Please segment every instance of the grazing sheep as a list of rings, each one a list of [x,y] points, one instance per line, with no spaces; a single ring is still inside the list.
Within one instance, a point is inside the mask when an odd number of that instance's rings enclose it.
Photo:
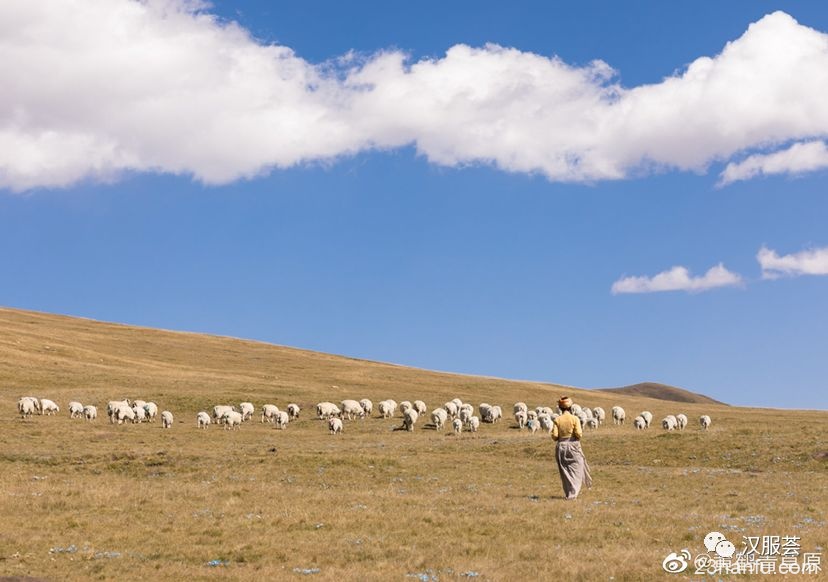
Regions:
[[[492,418],[494,423],[499,422],[502,418],[503,414],[502,412],[502,408],[498,405],[496,405],[492,407]]]
[[[172,427],[174,420],[173,414],[169,411],[165,410],[166,411],[162,411],[160,415],[162,428],[168,429]]]
[[[594,418],[589,418],[587,419],[585,424],[583,425],[587,428],[592,429],[597,429],[598,427],[598,420],[593,417]]]
[[[640,416],[644,419],[645,423],[645,428],[649,428],[652,422],[653,416],[654,415],[650,412],[645,410],[646,411],[641,412],[639,416]]]
[[[74,401],[70,401],[68,405],[68,409],[71,419],[80,418],[83,416],[83,406],[80,402]]]
[[[211,423],[211,417],[206,411],[202,411],[197,414],[197,427],[202,429],[206,429]]]
[[[341,402],[341,408],[343,416],[349,420],[353,420],[356,417],[364,419],[365,411],[361,404],[355,400],[348,399]]]
[[[625,420],[625,412],[623,408],[619,406],[613,406],[611,412],[614,424],[619,424],[623,425]]]
[[[396,407],[394,401],[390,400],[384,400],[378,403],[378,410],[382,418],[389,418],[393,417]]]
[[[83,414],[84,418],[88,421],[94,421],[97,417],[97,407],[93,405],[86,405],[83,409]]]
[[[402,415],[405,415],[406,411],[409,410],[413,408],[413,404],[409,401],[402,401],[399,405],[399,409]]]
[[[544,414],[551,417],[554,411],[549,407],[547,406],[538,406],[535,410],[536,415],[535,419],[541,415],[545,415]]]
[[[406,430],[410,432],[414,430],[414,426],[418,419],[419,415],[413,407],[406,410],[403,415],[403,426]]]
[[[595,407],[593,410],[593,414],[594,416],[598,421],[599,425],[603,424],[605,420],[605,412],[603,408],[599,407]]]
[[[110,420],[110,423],[115,423],[117,419],[116,411],[122,406],[130,407],[130,403],[128,399],[125,399],[120,401],[109,401],[107,405],[107,414]]]
[[[582,410],[587,419],[591,419],[594,418],[594,414],[592,410],[588,407],[584,407]]]
[[[224,425],[224,430],[239,430],[242,423],[242,414],[234,410],[226,410],[220,419],[219,423]]]
[[[581,406],[578,404],[573,403],[570,410],[572,414],[576,416],[580,416],[580,413],[583,411]]]
[[[453,432],[458,435],[462,432],[463,424],[463,423],[459,418],[455,418],[452,422]]]
[[[528,411],[528,408],[525,402],[518,402],[514,404],[513,409],[513,413],[516,414],[521,411],[525,413],[529,412]]]
[[[40,403],[41,407],[42,413],[46,415],[53,415],[59,412],[60,410],[59,406],[53,401],[48,399],[41,399]]]
[[[700,425],[703,431],[704,430],[708,430],[711,425],[712,421],[710,416],[706,415],[702,415],[699,419]]]
[[[551,433],[553,429],[553,421],[549,415],[543,414],[544,415],[539,415],[538,420],[540,424],[540,428],[544,430],[548,433]]]
[[[235,412],[235,407],[228,405],[217,405],[213,407],[212,416],[213,414],[213,420],[219,424],[223,424],[225,415],[228,412]]]
[[[370,417],[373,411],[373,402],[369,399],[361,399],[359,402],[363,409],[366,417]]]
[[[146,420],[146,413],[145,408],[134,405],[132,409],[135,415],[134,423],[138,423],[142,422]]]
[[[275,416],[279,411],[278,407],[272,404],[264,404],[261,409],[261,419],[260,423],[269,422],[273,422]]]
[[[478,416],[472,416],[469,420],[469,430],[472,432],[477,432],[480,425],[480,420]]]
[[[452,404],[453,402],[457,408],[459,414],[459,409],[463,406],[463,402],[458,398],[455,398],[451,400]]]
[[[445,424],[448,418],[448,414],[445,409],[439,408],[432,411],[431,416],[432,423],[435,425],[435,430],[441,430]]]
[[[24,401],[29,401],[31,404],[35,412],[42,414],[41,402],[38,398],[31,396],[23,396],[18,401],[18,410],[20,407],[20,403]]]
[[[681,413],[677,415],[676,414],[677,427],[679,430],[683,430],[687,425],[688,423],[688,419],[686,415]]]
[[[130,406],[122,404],[114,410],[114,417],[117,421],[117,424],[123,424],[124,421],[128,420],[134,423],[135,421],[135,412]]]
[[[537,420],[539,415],[537,411],[535,410],[531,410],[527,412],[527,420]]]
[[[343,429],[343,424],[341,419],[334,417],[328,418],[329,434],[341,434]]]
[[[290,421],[288,413],[285,411],[280,411],[275,415],[274,422],[275,420],[275,425],[277,429],[282,430],[286,429]]]
[[[492,406],[488,403],[483,402],[478,405],[478,410],[479,416],[483,422],[491,422],[491,414]]]
[[[579,419],[582,427],[584,427],[585,426],[588,419],[585,413],[581,410],[576,415]]]
[[[287,405],[287,411],[291,421],[298,419],[300,414],[300,408],[296,403],[292,403]]]
[[[669,415],[662,420],[662,425],[663,429],[670,431],[674,430],[676,428],[677,424],[675,416]]]
[[[540,427],[540,421],[536,418],[530,418],[527,422],[527,427],[533,435],[537,432]]]
[[[420,400],[415,400],[413,404],[415,410],[417,411],[418,415],[423,416],[427,411],[427,407],[424,401]]]
[[[146,401],[142,400],[136,400],[131,402],[131,407],[135,408],[135,406],[142,408],[146,405]]]
[[[241,402],[239,408],[242,415],[242,420],[243,422],[251,419],[255,411],[255,408],[253,404],[249,402]]]
[[[642,430],[646,428],[646,421],[641,415],[635,417],[633,424],[634,428],[639,429],[637,430]]]
[[[470,409],[471,407],[464,406],[459,412],[458,417],[464,425],[468,425],[470,418],[474,415]]]
[[[152,402],[147,402],[143,407],[146,413],[147,418],[149,422],[153,422],[158,414],[158,407],[156,403]]]
[[[341,413],[340,409],[334,404],[330,402],[319,402],[316,407],[317,417],[320,419],[328,419],[335,416],[339,416]]]
[[[446,411],[449,416],[453,419],[457,417],[459,411],[457,406],[454,402],[450,401],[444,404],[443,407]]]
[[[18,400],[17,406],[19,413],[23,419],[33,415],[37,410],[37,408],[32,397],[23,397]]]
[[[515,421],[519,429],[523,429],[526,425],[527,421],[527,414],[525,410],[517,410],[514,415]]]

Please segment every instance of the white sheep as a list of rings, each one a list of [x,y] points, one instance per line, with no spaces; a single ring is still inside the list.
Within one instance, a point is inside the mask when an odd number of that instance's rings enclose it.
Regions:
[[[264,404],[261,409],[261,423],[268,422],[273,422],[275,416],[279,411],[278,406],[271,404]]]
[[[133,405],[132,409],[135,415],[134,422],[139,423],[145,421],[147,417],[145,408],[143,406]]]
[[[53,415],[60,412],[60,408],[54,401],[47,399],[41,399],[40,402],[42,413],[46,415]]]
[[[525,402],[516,402],[513,407],[513,413],[516,414],[522,411],[522,412],[526,413],[528,412],[528,408]]]
[[[341,419],[334,417],[328,418],[329,434],[341,434],[343,429],[343,424]]]
[[[623,425],[625,420],[625,412],[623,408],[619,406],[613,406],[611,412],[613,419],[614,424],[619,424]]]
[[[489,403],[483,402],[478,405],[478,410],[479,416],[483,422],[491,422],[491,411],[492,407]]]
[[[80,402],[74,401],[70,401],[68,404],[68,409],[71,419],[82,418],[83,414],[83,406]]]
[[[224,430],[239,430],[242,423],[242,414],[234,410],[226,410],[220,419],[219,423],[224,425]]]
[[[641,415],[635,417],[633,424],[634,428],[638,430],[642,430],[646,428],[646,421]]]
[[[598,420],[599,425],[603,424],[605,420],[606,415],[604,409],[600,407],[593,408],[593,413],[594,417]]]
[[[37,410],[37,408],[32,397],[22,397],[18,400],[17,407],[19,413],[23,419],[33,415]]]
[[[677,429],[682,430],[686,427],[688,423],[688,419],[686,415],[681,413],[677,415],[676,414]]]
[[[242,402],[239,406],[239,410],[242,415],[242,421],[244,422],[251,419],[255,411],[254,405],[250,402]]]
[[[464,425],[468,425],[470,419],[473,415],[472,411],[471,411],[469,406],[465,405],[460,409],[458,417]]]
[[[462,432],[463,424],[463,422],[458,418],[454,418],[452,422],[452,424],[453,432],[458,435]]]
[[[150,422],[154,422],[155,419],[158,414],[158,407],[156,403],[152,402],[147,402],[143,407],[146,413],[147,420]]]
[[[703,431],[704,430],[708,430],[711,425],[712,421],[710,416],[706,415],[702,415],[699,419],[700,425]]]
[[[432,411],[431,416],[432,423],[434,424],[436,430],[441,430],[445,424],[448,418],[448,414],[445,409],[439,408]]]
[[[389,418],[393,417],[396,409],[396,402],[392,400],[384,400],[378,403],[378,410],[382,418]]]
[[[653,416],[653,414],[649,411],[644,410],[646,411],[641,412],[639,416],[640,416],[644,419],[645,423],[645,428],[649,428],[652,422]]]
[[[300,414],[300,409],[299,405],[294,403],[290,403],[287,407],[287,411],[291,421],[298,419]]]
[[[523,429],[526,425],[527,421],[527,413],[525,410],[519,409],[514,414],[516,424],[517,424],[519,429]]]
[[[540,428],[547,432],[547,433],[551,433],[553,429],[553,422],[552,417],[546,414],[538,415],[538,420],[540,424]]]
[[[463,405],[463,403],[459,398],[455,398],[451,400],[451,401],[457,408],[459,414],[459,410]]]
[[[527,426],[533,435],[537,432],[540,427],[540,421],[536,418],[530,418],[527,422]]]
[[[278,411],[274,419],[275,423],[275,427],[280,430],[286,429],[288,425],[290,420],[289,415],[286,411]]]
[[[213,420],[219,424],[224,424],[224,417],[227,412],[235,412],[235,406],[225,405],[214,405],[212,412]]]
[[[472,416],[469,420],[469,430],[472,432],[477,432],[480,425],[480,421],[479,417],[475,415],[476,416]]]
[[[134,423],[135,419],[135,412],[129,405],[122,404],[114,410],[114,417],[119,425],[124,423],[124,421],[128,420]]]
[[[110,419],[110,423],[115,423],[117,419],[117,410],[122,406],[130,407],[130,401],[127,399],[117,401],[109,401],[107,404],[107,415]]]
[[[537,420],[538,418],[538,414],[537,410],[529,410],[527,413],[527,421],[530,420]]]
[[[201,429],[206,429],[211,423],[211,417],[206,411],[202,411],[197,414],[197,427]]]
[[[413,404],[409,401],[402,401],[399,405],[399,409],[402,415],[405,415],[406,411],[411,409],[413,408]]]
[[[160,416],[162,428],[168,429],[172,427],[174,420],[173,414],[169,411],[166,410],[161,412]]]
[[[539,417],[539,416],[544,414],[551,417],[553,413],[553,411],[550,407],[546,406],[538,406],[535,410],[536,415],[535,418]]]
[[[370,417],[373,411],[373,402],[369,399],[365,398],[360,400],[359,402],[364,411],[365,416]]]
[[[343,416],[352,421],[355,417],[364,418],[365,411],[361,404],[357,400],[348,399],[341,402],[341,408]]]
[[[321,402],[317,404],[316,409],[317,415],[319,419],[328,419],[335,416],[339,416],[341,413],[340,409],[334,404],[330,402]]]
[[[131,407],[133,407],[137,406],[142,408],[146,405],[146,401],[142,400],[135,400],[130,403]]]
[[[492,407],[492,418],[493,418],[492,422],[498,422],[502,419],[503,415],[502,409],[500,405],[496,405]]]
[[[420,400],[415,400],[413,404],[414,410],[421,416],[425,415],[427,411],[427,407],[424,401]]]
[[[93,405],[86,405],[83,409],[83,416],[87,421],[91,421],[96,420],[97,416],[97,407]]]
[[[595,417],[594,416],[593,410],[588,407],[583,407],[582,410],[587,419],[591,419]]]
[[[418,419],[419,415],[416,410],[412,407],[405,411],[403,415],[403,426],[406,430],[410,432],[414,430],[414,426]]]
[[[18,401],[18,409],[21,402],[25,400],[30,402],[35,412],[39,414],[43,413],[40,400],[38,398],[31,396],[22,396]]]
[[[456,418],[458,414],[458,407],[454,402],[450,401],[443,404],[443,408],[452,419]]]
[[[593,417],[594,418],[588,418],[584,424],[585,427],[589,429],[597,429],[598,427],[598,423],[597,419]]]
[[[662,425],[663,429],[670,431],[674,430],[676,428],[677,424],[675,416],[669,415],[662,420]]]
[[[582,413],[582,408],[579,404],[575,403],[573,403],[570,410],[572,414],[576,416],[580,416],[581,411]]]

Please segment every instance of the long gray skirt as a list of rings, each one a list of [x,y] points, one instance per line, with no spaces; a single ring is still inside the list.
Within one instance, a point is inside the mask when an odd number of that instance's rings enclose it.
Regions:
[[[579,440],[566,441],[557,441],[556,450],[556,459],[559,470],[566,499],[575,499],[578,495],[582,486],[591,487],[592,481],[588,464],[583,454]]]

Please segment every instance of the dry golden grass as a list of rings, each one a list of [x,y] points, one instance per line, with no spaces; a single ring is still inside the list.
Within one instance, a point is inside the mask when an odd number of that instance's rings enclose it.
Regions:
[[[683,579],[663,572],[660,563],[669,552],[687,548],[698,554],[707,531],[721,530],[739,545],[742,535],[800,535],[805,552],[827,545],[826,463],[828,416],[825,412],[771,411],[702,404],[684,404],[549,385],[442,374],[231,339],[142,329],[0,308],[0,440],[0,576],[26,575],[58,580],[146,578],[244,580],[278,576],[314,580],[416,580],[410,573],[432,580],[553,580],[563,571],[570,580],[632,580]],[[692,423],[682,434],[607,425],[586,435],[584,445],[596,485],[574,502],[563,501],[550,439],[516,430],[510,419],[458,437],[425,428],[422,420],[413,433],[394,431],[401,419],[346,422],[344,435],[332,437],[310,411],[315,401],[369,398],[424,399],[431,409],[456,396],[466,401],[500,403],[508,415],[515,400],[549,405],[564,391],[587,406],[624,405],[629,417],[649,408],[657,420],[669,413],[686,412]],[[217,403],[286,404],[294,400],[305,408],[301,419],[282,432],[253,421],[235,432],[196,429],[195,414]],[[177,415],[174,428],[162,431],[159,424],[110,426],[103,410],[107,400],[125,397],[150,399]],[[21,420],[15,413],[16,399],[25,393],[54,399],[63,407],[59,416]],[[66,404],[73,399],[98,405],[102,417],[95,423],[69,419]],[[697,417],[706,412],[714,418],[710,432],[697,429]]]

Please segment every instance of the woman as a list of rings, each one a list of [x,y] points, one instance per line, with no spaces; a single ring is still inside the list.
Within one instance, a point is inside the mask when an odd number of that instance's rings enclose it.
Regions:
[[[558,406],[563,413],[553,420],[552,438],[557,441],[556,448],[556,458],[565,494],[567,500],[576,499],[583,484],[591,488],[592,482],[589,467],[581,449],[580,440],[582,436],[582,430],[580,419],[571,413],[572,401],[567,395],[558,400]]]

